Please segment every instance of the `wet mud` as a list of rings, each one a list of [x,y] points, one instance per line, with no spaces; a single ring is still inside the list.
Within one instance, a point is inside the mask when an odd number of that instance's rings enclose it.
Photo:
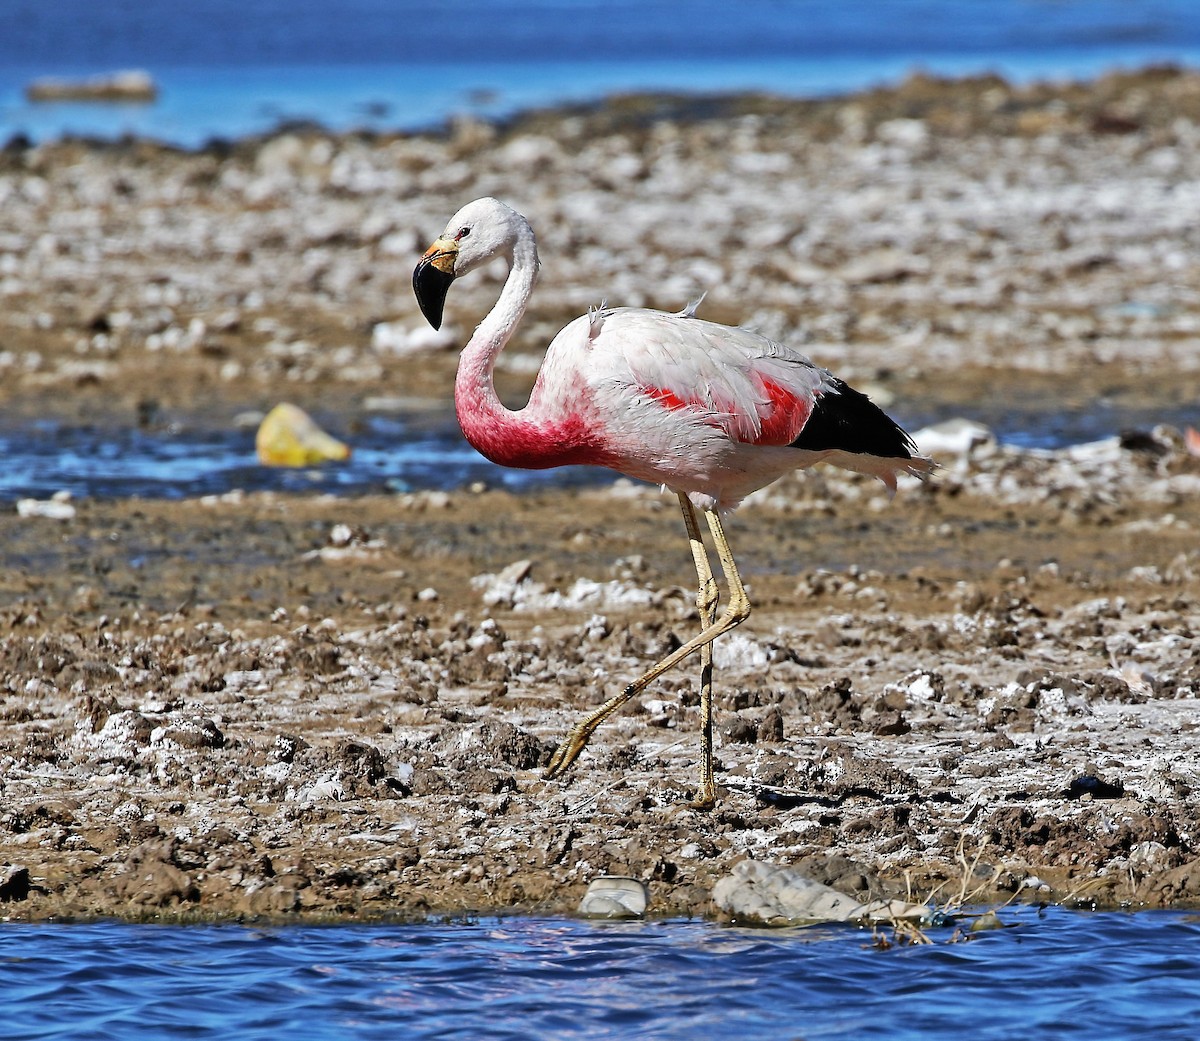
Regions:
[[[707,889],[741,857],[800,864],[857,894],[1039,899],[1158,905],[1200,897],[1195,832],[1197,651],[1197,503],[1134,502],[1077,512],[1053,502],[1002,509],[971,493],[907,487],[893,504],[872,490],[845,500],[816,499],[800,480],[771,500],[743,508],[730,527],[757,611],[717,648],[718,810],[692,811],[699,735],[695,667],[681,667],[603,728],[568,779],[546,783],[539,772],[570,723],[695,629],[687,547],[670,498],[634,488],[512,496],[486,491],[347,501],[264,496],[178,503],[83,503],[73,521],[3,519],[0,861],[18,868],[1,890],[8,915],[252,916],[277,914],[415,916],[497,909],[569,911],[598,873],[631,874],[650,883],[656,913],[707,914]]]
[[[630,484],[514,495],[488,488],[359,497],[235,493],[180,501],[78,499],[56,513],[0,511],[0,914],[7,917],[256,918],[419,917],[487,911],[571,911],[597,874],[634,875],[650,885],[652,914],[711,914],[711,885],[743,857],[796,865],[855,896],[1147,906],[1200,903],[1195,736],[1200,685],[1200,463],[1180,428],[1147,428],[1098,444],[1044,453],[999,446],[985,435],[940,449],[936,479],[904,482],[894,502],[868,480],[815,469],[756,494],[727,525],[756,611],[717,647],[717,810],[694,811],[699,712],[694,662],[666,676],[604,727],[564,781],[546,782],[540,772],[569,725],[695,631],[691,559],[672,496]],[[711,288],[710,315],[788,337],[886,402],[920,409],[1083,409],[1114,399],[1186,410],[1197,394],[1195,171],[1200,79],[1166,70],[1059,89],[915,80],[896,91],[806,105],[751,98],[682,113],[660,98],[396,140],[292,133],[188,155],[146,144],[9,146],[1,164],[2,399],[8,420],[100,418],[153,425],[200,412],[213,422],[286,399],[347,416],[449,398],[455,339],[422,342],[406,282],[417,247],[465,199],[522,192],[542,237],[546,277],[500,382],[512,401],[529,386],[537,343],[599,297],[678,307],[694,289]],[[497,283],[463,284],[455,314],[481,314]]]

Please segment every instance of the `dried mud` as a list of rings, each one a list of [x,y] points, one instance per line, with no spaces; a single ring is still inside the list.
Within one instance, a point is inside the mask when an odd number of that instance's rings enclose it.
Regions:
[[[544,782],[540,769],[571,723],[695,630],[690,557],[672,497],[634,485],[513,496],[490,489],[354,498],[235,494],[181,502],[81,501],[67,521],[0,512],[0,915],[17,918],[415,917],[497,910],[570,911],[596,874],[633,874],[650,884],[653,913],[708,914],[711,884],[744,856],[793,864],[855,895],[1147,905],[1200,903],[1195,736],[1200,681],[1200,465],[1175,431],[1163,429],[1085,449],[1040,454],[981,444],[946,456],[934,482],[905,482],[893,503],[867,480],[814,471],[757,494],[728,525],[756,612],[717,649],[718,809],[690,810],[699,737],[695,663],[665,677],[604,728],[564,782]],[[376,397],[448,398],[452,352],[409,354],[411,254],[460,202],[486,192],[530,195],[548,272],[514,356],[524,358],[551,326],[605,294],[670,306],[715,280],[711,315],[787,335],[880,396],[932,407],[1080,408],[1098,399],[1189,405],[1197,389],[1195,148],[1200,132],[1200,78],[1165,70],[1064,89],[915,80],[896,91],[807,105],[744,98],[701,111],[659,98],[395,141],[296,133],[186,155],[143,143],[6,149],[0,239],[0,394],[8,420],[158,422],[202,413],[216,421],[285,397],[354,415]],[[452,301],[457,314],[478,314],[496,285],[483,280]],[[687,220],[698,177],[706,186],[704,227]],[[506,394],[528,387],[528,365],[502,372]]]

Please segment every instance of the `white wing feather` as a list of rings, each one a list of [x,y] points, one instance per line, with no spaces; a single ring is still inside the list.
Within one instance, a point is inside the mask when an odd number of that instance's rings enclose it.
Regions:
[[[810,403],[831,386],[831,376],[797,351],[748,330],[716,324],[693,317],[690,310],[675,315],[644,309],[621,308],[606,312],[602,328],[593,335],[594,349],[591,370],[599,378],[614,381],[627,396],[649,389],[669,394],[680,401],[702,404],[736,439],[752,442],[759,436],[763,411],[771,405],[763,381],[769,381],[793,396]]]

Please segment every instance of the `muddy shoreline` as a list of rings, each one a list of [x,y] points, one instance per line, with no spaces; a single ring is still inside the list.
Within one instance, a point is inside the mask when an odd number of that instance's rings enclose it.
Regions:
[[[707,914],[706,889],[741,856],[799,864],[864,895],[955,895],[965,883],[982,900],[1025,898],[1152,906],[1197,901],[1193,743],[1196,724],[1196,499],[1072,508],[1055,501],[999,511],[974,493],[907,488],[894,504],[853,482],[831,497],[799,482],[740,512],[732,528],[758,610],[719,655],[719,810],[690,811],[698,724],[691,668],[665,679],[597,737],[580,767],[563,784],[540,781],[538,769],[572,720],[694,626],[684,546],[670,499],[635,488],[513,497],[496,491],[341,501],[264,496],[178,503],[82,503],[72,522],[4,518],[4,813],[0,821],[0,861],[29,869],[3,910],[11,916],[243,917],[276,914],[406,916],[491,910],[569,912],[596,873],[634,874],[652,885],[654,913]]]
[[[942,448],[937,481],[906,481],[893,502],[867,480],[815,470],[758,493],[728,525],[756,611],[718,652],[718,810],[690,811],[698,738],[694,667],[676,671],[603,729],[565,782],[544,782],[540,769],[570,723],[694,629],[690,559],[672,497],[630,484],[514,495],[488,489],[352,498],[239,493],[180,502],[79,500],[66,520],[0,511],[0,916],[15,919],[413,918],[482,912],[570,912],[597,874],[632,874],[651,886],[651,914],[711,915],[710,886],[743,857],[796,865],[854,895],[1147,906],[1200,904],[1194,741],[1200,685],[1200,464],[1178,429],[1147,429],[1121,440],[1055,452],[1019,452],[980,437],[971,449]],[[671,99],[639,99],[394,140],[294,131],[209,152],[181,153],[149,144],[9,146],[0,158],[0,403],[6,419],[164,423],[202,413],[214,421],[286,399],[351,418],[392,399],[448,401],[457,344],[497,291],[494,277],[463,283],[445,340],[422,341],[408,283],[414,253],[462,201],[490,192],[523,206],[541,235],[545,276],[500,382],[512,402],[527,390],[538,344],[599,298],[674,307],[708,288],[707,315],[786,337],[883,400],[962,410],[1005,396],[1024,408],[1083,408],[1106,399],[1179,408],[1200,400],[1197,234],[1200,76],[1155,70],[1064,88],[916,79],[895,90],[817,103],[747,97],[683,113]]]

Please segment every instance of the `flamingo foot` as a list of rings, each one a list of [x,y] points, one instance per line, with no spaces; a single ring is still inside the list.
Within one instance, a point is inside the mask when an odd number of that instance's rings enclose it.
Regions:
[[[586,746],[590,733],[581,732],[579,728],[573,728],[552,756],[543,776],[549,780],[560,778],[572,765]]]
[[[687,804],[688,808],[698,811],[712,811],[716,805],[716,793],[715,784],[706,790],[702,795]]]

